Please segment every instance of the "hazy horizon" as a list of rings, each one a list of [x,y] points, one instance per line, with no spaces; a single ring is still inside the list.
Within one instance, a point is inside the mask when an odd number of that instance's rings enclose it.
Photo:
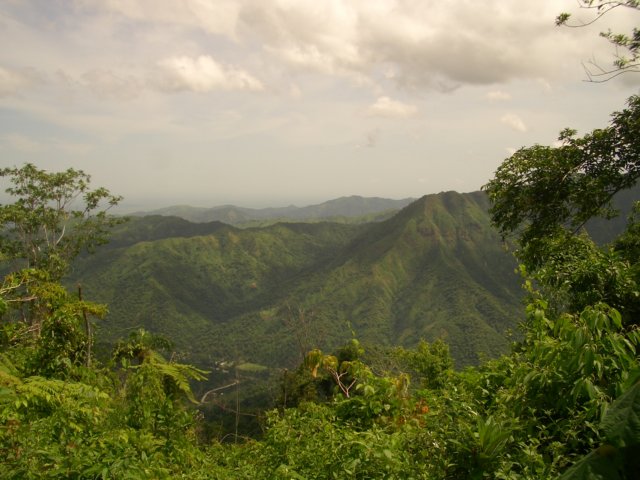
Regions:
[[[253,203],[247,202],[227,202],[207,204],[205,200],[191,203],[182,201],[168,202],[164,199],[156,199],[142,200],[138,202],[132,202],[125,199],[113,210],[118,213],[132,213],[138,211],[150,211],[173,207],[183,206],[206,209],[229,206],[253,209],[280,208],[293,207],[302,208],[321,204],[342,198],[354,197],[371,198],[379,198],[387,200],[403,200],[411,198],[416,199],[426,195],[440,193],[447,190],[443,190],[439,192],[426,193],[417,197],[412,196],[396,197],[385,197],[378,195],[367,196],[354,194],[352,195],[343,195],[336,197],[313,199],[306,201],[302,199],[298,201],[288,202],[283,199],[280,203],[274,202],[270,202],[267,198],[263,202],[257,201]],[[469,192],[457,192],[460,193],[471,193]]]

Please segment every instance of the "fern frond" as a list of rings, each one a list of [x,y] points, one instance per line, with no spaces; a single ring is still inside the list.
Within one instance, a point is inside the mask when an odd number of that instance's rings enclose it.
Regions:
[[[79,406],[88,403],[92,403],[109,398],[107,394],[96,388],[86,384],[78,382],[70,382],[57,379],[50,379],[38,376],[33,376],[25,379],[21,384],[16,387],[16,392],[29,404],[38,404],[53,407],[62,405],[73,406]]]
[[[198,403],[195,399],[188,380],[202,380],[207,379],[205,375],[207,372],[187,364],[171,363],[158,363],[154,365],[158,372],[171,381],[181,393],[183,393],[192,403]]]
[[[38,376],[33,376],[25,379],[23,383],[16,389],[17,393],[23,397],[29,404],[33,403],[46,404],[51,406],[61,404],[61,392],[64,386],[64,381],[56,379],[49,379]]]
[[[22,383],[17,370],[8,356],[4,354],[0,354],[0,387],[14,387]]]

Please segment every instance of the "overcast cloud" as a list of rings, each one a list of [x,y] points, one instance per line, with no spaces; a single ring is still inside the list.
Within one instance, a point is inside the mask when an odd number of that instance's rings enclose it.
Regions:
[[[225,203],[257,206],[312,203],[351,194],[400,198],[447,190],[473,191],[485,183],[508,153],[528,144],[553,144],[560,130],[570,126],[582,132],[605,125],[610,113],[623,107],[628,96],[638,93],[640,75],[625,75],[605,84],[587,84],[582,63],[612,64],[612,49],[597,33],[602,30],[628,31],[640,21],[639,12],[619,9],[588,28],[574,29],[556,27],[553,20],[561,11],[572,11],[577,21],[590,19],[590,12],[576,10],[575,0],[492,0],[478,1],[353,0],[6,0],[0,4],[0,148],[2,166],[32,162],[46,169],[80,168],[93,175],[95,182],[125,196],[130,208],[186,203],[208,206]]]

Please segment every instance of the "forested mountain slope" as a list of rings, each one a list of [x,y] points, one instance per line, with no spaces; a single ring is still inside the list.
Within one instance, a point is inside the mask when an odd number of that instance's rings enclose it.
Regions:
[[[414,345],[422,338],[432,340],[445,337],[459,366],[476,363],[480,352],[492,355],[507,349],[506,330],[516,328],[521,295],[520,280],[514,272],[515,262],[489,224],[487,197],[483,193],[461,194],[450,192],[420,198],[386,221],[362,225],[281,223],[267,227],[243,230],[217,223],[195,225],[172,217],[137,217],[114,233],[112,244],[76,262],[72,282],[80,282],[90,297],[108,304],[111,312],[101,327],[109,338],[121,337],[138,326],[169,336],[195,362],[204,366],[220,359],[238,359],[276,366],[295,365],[306,347],[333,348],[355,334],[361,340],[372,343]]]

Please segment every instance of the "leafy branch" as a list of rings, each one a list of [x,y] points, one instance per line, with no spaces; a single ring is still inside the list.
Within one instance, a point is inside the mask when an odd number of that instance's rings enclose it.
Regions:
[[[601,32],[600,36],[606,39],[615,46],[616,52],[614,56],[613,68],[603,68],[594,61],[583,65],[589,82],[598,83],[606,82],[622,74],[631,72],[636,73],[640,72],[640,32],[639,28],[634,28],[630,34],[612,32],[611,30]],[[564,12],[556,17],[556,25],[577,28],[585,27],[596,22],[613,10],[621,7],[640,11],[640,1],[636,0],[617,1],[609,0],[578,0],[579,8],[596,11],[596,16],[588,22],[570,23],[571,14]]]

